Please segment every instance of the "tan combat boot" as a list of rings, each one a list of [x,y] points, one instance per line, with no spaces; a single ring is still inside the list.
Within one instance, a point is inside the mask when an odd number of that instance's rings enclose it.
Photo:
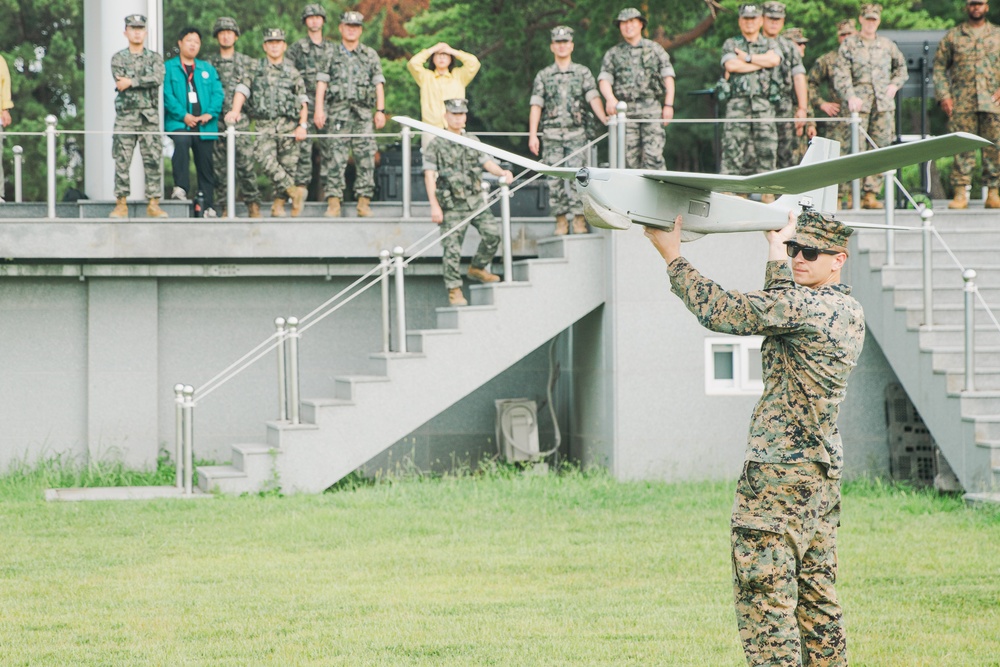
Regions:
[[[769,204],[774,202],[775,198],[774,194],[770,193],[765,193],[761,195],[761,202],[765,204]]]
[[[450,306],[467,306],[468,303],[464,296],[460,287],[448,289],[448,300]]]
[[[261,218],[262,216],[260,208],[260,204],[257,202],[250,202],[247,204],[248,214],[248,218]]]
[[[948,209],[968,209],[968,201],[965,186],[959,185],[955,187],[953,199],[948,205]]]
[[[876,194],[873,192],[865,192],[862,199],[861,208],[866,209],[884,209],[884,204],[876,199]]]
[[[569,233],[569,223],[566,215],[556,215],[556,227],[554,233],[555,236],[565,235]]]
[[[988,188],[988,195],[985,201],[985,208],[992,209],[1000,208],[1000,191],[996,188]]]
[[[573,221],[573,234],[585,234],[589,233],[589,231],[585,217],[582,215],[575,215]]]
[[[357,214],[361,217],[371,217],[373,213],[370,207],[370,198],[359,195],[357,205]]]
[[[488,271],[487,269],[483,268],[470,267],[468,274],[469,278],[484,283],[492,283],[500,281],[500,277]]]
[[[308,191],[305,187],[297,186],[291,186],[287,191],[292,203],[291,212],[291,217],[298,217],[302,211]]]
[[[110,218],[129,218],[129,210],[126,197],[116,197],[116,205],[110,214]]]
[[[159,207],[159,198],[151,198],[147,206],[147,216],[151,218],[165,218],[169,215]]]
[[[336,218],[341,216],[341,202],[339,197],[327,197],[328,207],[324,214],[325,217],[329,217]]]
[[[285,210],[285,198],[276,198],[273,203],[271,209],[271,218],[280,218],[287,217],[287,214]]]

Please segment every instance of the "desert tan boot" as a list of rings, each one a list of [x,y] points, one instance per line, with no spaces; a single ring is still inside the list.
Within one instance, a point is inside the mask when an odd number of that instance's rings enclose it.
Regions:
[[[308,191],[305,187],[297,186],[292,186],[286,191],[290,198],[292,203],[291,212],[291,217],[297,217],[301,214]]]
[[[483,268],[470,267],[468,274],[469,278],[484,283],[492,283],[500,281],[500,277]]]
[[[554,233],[557,236],[561,235],[565,235],[569,233],[569,224],[567,216],[563,215],[556,215],[556,227]]]
[[[955,187],[953,200],[948,205],[948,209],[968,209],[968,201],[965,187],[960,185]]]
[[[448,289],[448,297],[449,305],[454,306],[467,306],[468,303],[464,296],[460,287]]]
[[[1000,208],[1000,191],[996,188],[989,188],[987,197],[985,201],[985,208],[990,209],[995,209]]]
[[[584,216],[582,215],[575,215],[573,221],[573,234],[585,234],[589,233],[588,225]]]
[[[271,218],[280,218],[287,217],[287,214],[285,210],[285,198],[276,198],[273,203],[271,209]]]
[[[359,195],[356,208],[358,216],[363,217],[371,217],[373,213],[370,207],[370,198]]]
[[[863,196],[861,204],[861,208],[866,209],[884,209],[884,204],[878,201],[874,192],[866,192]]]
[[[165,218],[169,215],[159,207],[159,198],[151,198],[148,203],[147,208],[147,216],[151,218]]]
[[[339,197],[327,197],[328,206],[324,214],[325,217],[331,217],[335,218],[341,216],[341,202]]]
[[[247,202],[248,216],[250,218],[261,218],[262,216],[260,208],[260,204],[257,202]]]
[[[126,197],[118,197],[116,200],[116,205],[110,214],[110,218],[129,218],[129,210]]]

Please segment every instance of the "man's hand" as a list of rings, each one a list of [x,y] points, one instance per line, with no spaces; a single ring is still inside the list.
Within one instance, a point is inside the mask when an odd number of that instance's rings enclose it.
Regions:
[[[12,118],[9,110],[3,110],[0,114],[0,124],[4,127],[9,127],[12,122]]]
[[[540,141],[536,133],[529,136],[528,143],[528,147],[532,154],[539,155],[540,145]]]
[[[848,110],[853,113],[860,112],[863,106],[863,103],[861,99],[857,97],[852,97],[848,99]]]
[[[940,106],[944,113],[950,118],[953,112],[954,108],[954,101],[951,97],[940,100]],[[999,90],[998,93],[993,93],[993,102],[997,104]]]
[[[386,121],[386,116],[385,112],[381,111],[376,111],[374,115],[374,125],[375,129],[380,130],[384,128]]]
[[[505,183],[509,186],[513,183],[514,177],[511,171],[507,170],[503,170],[501,174],[497,177],[504,179]]]
[[[606,100],[605,109],[609,117],[617,114],[617,105],[619,100],[616,97],[612,96]]]
[[[682,221],[682,215],[675,217],[673,230],[669,231],[652,227],[645,227],[644,234],[652,243],[661,256],[669,264],[675,259],[681,256],[680,249]]]
[[[116,80],[116,89],[120,92],[132,87],[132,80],[127,77],[117,77]]]
[[[806,135],[808,139],[812,139],[817,136],[817,129],[815,125],[808,125],[806,128]]]
[[[805,120],[798,120],[795,124],[795,132],[796,136],[802,136],[805,126]],[[807,119],[807,110],[802,108],[796,108],[793,115],[797,119]]]
[[[788,222],[785,227],[776,231],[766,231],[765,233],[769,246],[769,261],[779,261],[787,259],[787,253],[785,245],[785,241],[789,240],[795,235],[796,227],[796,216],[793,210],[788,212]]]
[[[840,104],[832,102],[825,102],[820,104],[820,108],[827,116],[832,117],[837,116],[840,112]]]
[[[296,142],[300,142],[304,140],[308,137],[307,129],[300,124],[296,126],[296,127],[293,133]]]
[[[886,89],[887,96],[891,99],[895,97],[899,89],[898,87],[892,84],[889,84]]]
[[[662,110],[663,126],[667,126],[674,117],[674,108],[671,106],[667,106],[665,105]]]
[[[227,125],[234,125],[240,121],[241,115],[239,112],[231,111],[224,115],[224,120]]]
[[[327,115],[324,109],[317,108],[314,113],[314,124],[317,129],[323,129],[325,125],[327,119]]]
[[[431,218],[432,222],[439,225],[443,223],[443,213],[441,207],[436,201],[431,203]]]

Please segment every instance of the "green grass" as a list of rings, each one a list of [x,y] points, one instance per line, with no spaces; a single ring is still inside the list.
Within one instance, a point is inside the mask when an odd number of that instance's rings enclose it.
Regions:
[[[0,665],[743,665],[731,602],[728,526],[732,484],[618,483],[601,474],[523,476],[501,468],[486,476],[344,484],[338,492],[315,496],[267,496],[117,503],[44,503],[41,477],[19,473],[0,478]],[[852,665],[1000,665],[1000,511],[966,508],[959,499],[868,483],[847,486],[841,540],[841,594],[846,610]]]

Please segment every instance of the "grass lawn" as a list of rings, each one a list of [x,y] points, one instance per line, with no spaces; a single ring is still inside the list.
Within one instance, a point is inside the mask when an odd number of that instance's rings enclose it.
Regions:
[[[317,496],[216,498],[207,500],[104,503],[44,503],[39,476],[0,477],[0,665],[10,665],[743,665],[731,600],[728,525],[732,484],[618,483],[603,475],[524,476],[501,472],[491,476],[404,481],[357,487]],[[840,591],[846,611],[852,665],[963,666],[1000,665],[1000,510],[966,508],[961,501],[869,483],[846,488],[840,554]]]

